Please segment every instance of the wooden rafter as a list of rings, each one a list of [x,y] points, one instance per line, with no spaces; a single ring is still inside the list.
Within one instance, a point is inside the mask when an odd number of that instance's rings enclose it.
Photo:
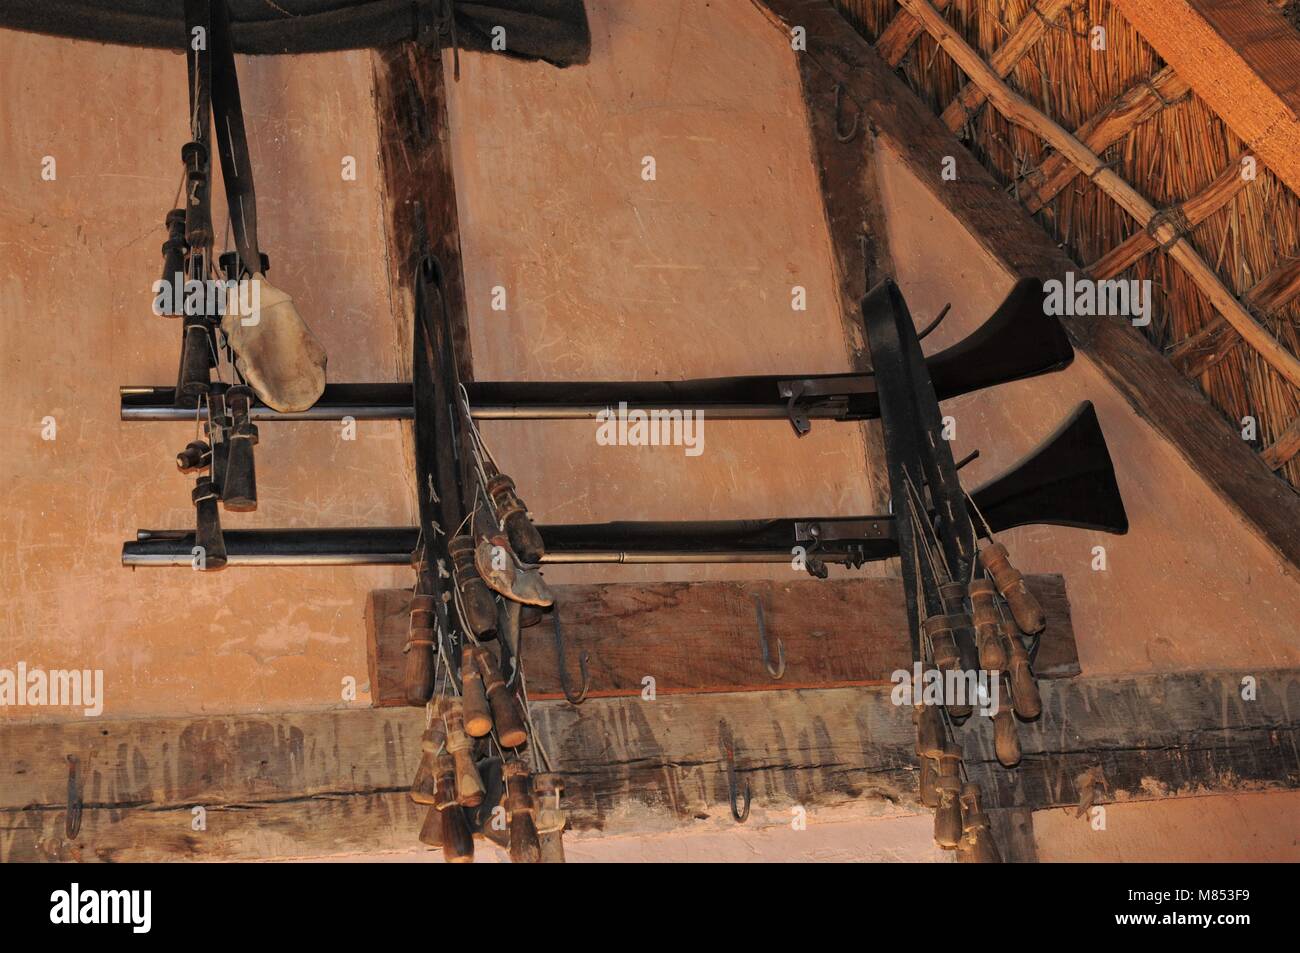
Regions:
[[[1266,0],[1113,0],[1113,5],[1165,61],[1187,80],[1198,96],[1244,140],[1274,174],[1298,194],[1300,188],[1300,36]]]
[[[1297,417],[1277,438],[1274,443],[1262,452],[1261,459],[1271,469],[1276,470],[1286,465],[1300,453],[1300,417]]]
[[[1161,211],[1162,217],[1167,220],[1181,219],[1188,229],[1194,228],[1215,212],[1227,205],[1248,183],[1241,174],[1243,155],[1232,162],[1204,189],[1190,199]],[[1143,230],[1135,233],[1099,258],[1087,269],[1090,276],[1099,280],[1112,277],[1130,267],[1147,254],[1155,250],[1160,244],[1150,232]]]
[[[1171,68],[1166,67],[1147,79],[1133,86],[1110,102],[1075,131],[1073,135],[1098,154],[1124,138],[1137,127],[1169,106],[1182,100],[1191,89]],[[1027,184],[1021,186],[1019,194],[1022,202],[1031,213],[1037,212],[1057,195],[1078,174],[1078,170],[1061,153],[1052,153],[1044,159]]]
[[[1157,209],[1086,146],[1010,88],[967,42],[957,35],[928,0],[901,0],[903,6],[925,26],[928,32],[1009,121],[1033,131],[1070,160],[1144,228],[1150,228],[1154,237],[1243,338],[1276,370],[1295,386],[1300,387],[1300,361],[1246,310],[1171,220],[1157,218]]]
[[[1008,76],[1029,51],[1043,36],[1048,26],[1074,0],[1041,0],[1024,15],[1010,37],[989,57],[989,65],[1000,78]],[[941,114],[941,119],[950,130],[956,132],[975,116],[979,108],[987,100],[987,95],[977,83],[967,83]]]
[[[876,40],[876,49],[883,59],[893,67],[897,67],[902,61],[913,44],[925,30],[920,23],[904,10],[899,10]],[[946,9],[951,0],[937,0],[936,7],[941,10]]]
[[[1226,357],[1241,341],[1240,336],[1221,316],[1217,316],[1202,329],[1182,341],[1168,352],[1168,357],[1190,377],[1197,377]],[[1270,314],[1278,311],[1300,296],[1300,255],[1284,260],[1249,289],[1242,297],[1244,304],[1261,314]]]

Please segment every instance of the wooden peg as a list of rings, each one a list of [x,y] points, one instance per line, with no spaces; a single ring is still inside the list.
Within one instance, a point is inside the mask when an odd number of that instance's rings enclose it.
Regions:
[[[942,583],[938,587],[940,599],[945,613],[949,618],[962,669],[968,671],[976,669],[979,663],[976,647],[974,625],[970,614],[966,607],[967,590],[963,582],[954,580]]]
[[[424,706],[433,694],[434,686],[434,654],[436,623],[435,598],[431,595],[417,593],[412,597],[408,627],[408,641],[405,649],[406,661],[404,676],[404,687],[407,703],[413,706]]]
[[[431,848],[439,848],[443,846],[442,839],[442,817],[437,807],[430,805],[418,836],[420,842]]]
[[[484,687],[483,679],[476,663],[466,657],[466,662],[461,666],[462,689],[462,702],[465,730],[471,737],[480,738],[490,734],[492,727],[491,713]]]
[[[973,580],[969,588],[977,646],[981,668],[988,672],[1000,672],[1006,670],[1007,660],[1005,651],[999,632],[1000,615],[997,604],[997,593],[992,581],[985,578]]]
[[[455,766],[457,799],[460,806],[472,808],[481,804],[484,796],[484,786],[476,768],[472,754],[473,743],[465,731],[460,702],[456,700],[447,705],[444,714],[446,725],[446,747],[452,758]]]
[[[560,800],[563,790],[563,782],[559,775],[548,773],[538,773],[533,778],[533,794],[537,812],[535,822],[539,837],[540,849],[540,859],[542,863],[564,863],[563,832],[567,824],[567,814],[560,806]]]
[[[1041,713],[1041,697],[1030,664],[1027,652],[1018,634],[1007,624],[1003,622],[1001,630],[1008,657],[1008,666],[1007,671],[1011,687],[1012,707],[1019,716],[1026,719],[1035,719]]]
[[[980,788],[977,784],[968,782],[962,786],[960,796],[962,812],[962,848],[975,863],[1001,863],[1002,859],[993,838],[987,814],[983,811]]]
[[[997,712],[993,715],[995,750],[999,763],[1008,768],[1016,766],[1022,758],[1022,750],[1018,734],[1018,729],[1012,711],[1012,702],[1003,691]]]
[[[445,861],[451,863],[468,863],[473,861],[474,848],[472,836],[462,808],[458,803],[456,791],[456,771],[454,761],[449,754],[437,755],[435,772],[436,780],[436,807],[440,817],[440,840],[443,848]]]
[[[998,590],[1007,602],[1018,627],[1026,634],[1033,635],[1042,632],[1046,625],[1046,616],[1036,597],[1029,591],[1021,573],[1012,566],[1006,547],[999,543],[993,543],[980,550],[979,559],[984,568],[993,579]]]
[[[960,617],[949,615],[927,617],[922,624],[923,632],[930,642],[935,666],[942,673],[961,670],[960,654],[955,639],[954,627],[962,622]],[[945,706],[954,719],[964,719],[972,713],[972,707],[969,703],[951,704]]]
[[[523,501],[519,498],[514,481],[509,476],[497,472],[489,477],[487,488],[497,517],[506,532],[512,549],[522,562],[528,564],[540,564],[545,552],[544,541],[529,517]]]
[[[515,748],[527,743],[527,733],[513,694],[507,689],[494,657],[484,647],[476,646],[471,651],[483,681],[499,742],[503,748]]]
[[[432,724],[422,735],[421,746],[421,758],[410,791],[410,796],[415,803],[432,805],[436,803],[435,759],[439,749]]]
[[[536,825],[536,811],[528,768],[522,761],[508,761],[503,768],[506,788],[505,805],[510,830],[509,851],[512,863],[537,863],[541,861],[539,834]]]
[[[934,839],[939,846],[945,849],[954,849],[958,847],[963,833],[960,802],[961,782],[960,778],[961,748],[950,744],[940,756],[938,786],[940,802],[935,813]]]
[[[452,562],[453,579],[458,590],[466,619],[476,638],[480,640],[496,639],[497,615],[495,597],[478,572],[474,559],[475,543],[469,535],[463,533],[449,541],[447,550]]]

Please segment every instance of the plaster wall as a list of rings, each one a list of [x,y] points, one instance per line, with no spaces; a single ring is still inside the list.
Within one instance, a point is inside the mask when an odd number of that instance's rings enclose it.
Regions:
[[[462,79],[449,98],[453,148],[476,378],[487,380],[648,380],[752,374],[837,372],[851,369],[796,66],[786,42],[747,0],[635,4],[593,0],[587,4],[593,39],[591,63],[567,71],[495,57],[461,57]],[[870,513],[864,446],[859,425],[823,424],[798,440],[787,422],[727,422],[705,420],[703,453],[687,457],[682,447],[600,446],[594,422],[493,422],[483,432],[541,522],[718,519]],[[754,567],[559,567],[546,570],[552,581],[778,577],[795,571],[787,564]],[[504,312],[489,307],[496,287],[508,292]],[[807,310],[792,309],[794,287],[806,289]],[[654,161],[654,180],[643,177],[647,159]]]
[[[152,315],[152,284],[161,274],[162,219],[175,202],[181,178],[180,147],[187,138],[186,62],[182,55],[0,31],[0,301],[0,656],[0,667],[102,669],[105,679],[103,716],[279,710],[340,704],[344,677],[354,677],[367,703],[363,610],[368,589],[407,583],[404,569],[238,570],[201,574],[182,569],[127,570],[120,566],[120,545],[140,528],[192,527],[191,479],[177,473],[172,458],[196,432],[193,424],[125,423],[118,419],[119,384],[174,384],[180,332],[176,320]],[[396,359],[396,330],[387,283],[369,53],[237,59],[258,190],[261,245],[271,256],[271,280],[290,293],[328,352],[330,380],[404,380]],[[260,508],[253,514],[222,513],[224,527],[402,524],[414,521],[398,423],[362,423],[355,441],[343,441],[337,424],[264,424],[257,455]],[[79,709],[0,707],[0,719],[48,720],[81,717]],[[215,225],[225,226],[224,201],[214,188]],[[358,161],[355,182],[341,175],[345,155]],[[54,179],[41,178],[46,155],[54,161]],[[42,439],[46,417],[57,427],[53,440]]]

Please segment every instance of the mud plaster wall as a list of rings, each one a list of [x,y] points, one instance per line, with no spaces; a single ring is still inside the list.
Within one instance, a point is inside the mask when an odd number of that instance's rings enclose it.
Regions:
[[[151,285],[161,272],[162,221],[180,186],[179,149],[187,137],[186,67],[182,56],[0,31],[0,389],[0,667],[95,668],[105,670],[105,717],[180,712],[274,710],[341,704],[342,679],[350,674],[365,691],[364,599],[371,587],[407,584],[409,573],[397,569],[237,570],[201,575],[182,569],[128,571],[120,566],[120,545],[138,529],[192,526],[191,479],[177,473],[172,460],[194,433],[193,425],[118,421],[119,384],[174,384],[180,331],[174,321],[151,314]],[[261,243],[272,259],[271,279],[290,293],[328,351],[331,380],[406,380],[398,370],[395,328],[387,284],[369,53],[238,59],[258,192]],[[336,424],[263,424],[257,458],[260,507],[254,514],[222,514],[226,527],[400,524],[413,522],[399,424],[361,423],[356,441],[342,441]],[[0,718],[56,719],[80,716],[66,709],[2,708]],[[357,181],[342,179],[342,159],[357,157]],[[42,157],[55,158],[57,179],[42,181]],[[42,440],[42,419],[55,419],[57,439]],[[218,229],[225,224],[224,201],[213,197]]]
[[[498,57],[462,56],[462,79],[450,96],[453,147],[476,377],[483,380],[668,379],[747,374],[836,372],[850,367],[796,66],[783,39],[747,0],[665,3],[588,0],[593,46],[590,64],[562,71]],[[800,441],[786,422],[706,422],[703,454],[688,458],[681,447],[598,446],[595,422],[490,423],[482,430],[541,522],[716,519],[869,513],[864,447],[858,425],[819,424]],[[784,564],[758,567],[568,567],[547,570],[551,581],[774,577],[794,572]],[[807,289],[807,311],[792,311],[792,286]],[[504,313],[488,306],[497,285],[508,291]],[[642,180],[643,157],[655,160],[655,181]]]
[[[1285,791],[1179,798],[1107,805],[1103,829],[1096,829],[1088,818],[1077,818],[1074,810],[1064,809],[1034,813],[1034,837],[1040,861],[1095,862],[1296,862],[1300,857],[1300,792]]]
[[[0,490],[0,666],[104,669],[107,716],[339,706],[342,678],[355,675],[366,703],[363,603],[369,588],[409,584],[404,569],[234,569],[218,574],[120,568],[120,544],[138,529],[190,526],[189,481],[170,462],[193,433],[191,425],[118,421],[118,385],[174,383],[179,328],[149,311],[166,214],[178,190],[186,111],[184,60],[178,55],[3,32],[0,36],[0,164],[10,171],[0,189],[0,396],[5,405]],[[589,4],[594,40],[590,66],[568,70],[466,54],[450,108],[478,378],[642,378],[846,370],[849,365],[795,69],[779,37],[748,2]],[[332,381],[406,379],[408,297],[388,287],[369,53],[238,59],[257,181],[262,245],[272,258],[271,279],[291,293],[329,353]],[[787,423],[706,423],[704,454],[690,459],[678,448],[596,447],[593,424],[501,425],[488,428],[489,439],[539,517],[552,521],[742,517],[865,511],[870,495],[857,426],[821,426],[797,445]],[[222,515],[225,527],[410,524],[414,519],[406,470],[409,448],[398,425],[362,422],[355,442],[343,441],[335,424],[263,424],[258,454],[259,512]],[[792,573],[781,565],[743,570],[569,570],[585,580]],[[51,720],[79,716],[68,709],[4,708],[0,717]],[[509,291],[506,313],[486,307],[498,283]],[[791,309],[792,286],[807,288],[808,310]],[[357,181],[341,178],[342,157],[357,157]],[[656,181],[640,178],[645,155],[657,160]],[[45,155],[57,161],[55,181],[40,179]],[[57,439],[40,439],[46,416],[56,420]]]
[[[963,471],[964,482],[972,488],[1004,471],[1040,443],[1082,400],[1092,400],[1107,440],[1131,524],[1124,537],[1062,527],[1025,527],[1003,535],[1015,562],[1024,572],[1059,572],[1065,576],[1084,675],[1208,669],[1257,669],[1300,665],[1300,580],[1187,465],[1176,449],[1140,418],[1083,353],[1064,372],[1004,385],[948,401],[942,408],[958,422],[954,453],[959,458],[978,446],[981,457]],[[878,162],[891,246],[900,285],[914,315],[930,315],[951,301],[951,314],[926,343],[927,350],[939,350],[966,335],[991,314],[1014,283],[891,151],[881,148]],[[1094,546],[1106,548],[1107,571],[1092,570]]]

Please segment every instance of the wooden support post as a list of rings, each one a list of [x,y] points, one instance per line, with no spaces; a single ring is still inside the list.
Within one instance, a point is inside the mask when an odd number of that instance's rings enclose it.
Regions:
[[[1259,156],[1261,162],[1295,192],[1300,193],[1300,65],[1300,34],[1265,0],[1113,0],[1113,5],[1170,67],[1178,71],[1210,108]]]
[[[752,0],[786,37],[798,26],[804,29],[808,49],[791,55],[807,57],[843,88],[843,95],[863,111],[882,142],[900,157],[917,179],[1001,268],[1011,275],[1061,280],[1067,271],[1080,270],[957,140],[828,0]],[[1139,415],[1175,447],[1192,469],[1264,539],[1292,564],[1300,567],[1300,497],[1265,467],[1220,413],[1127,322],[1116,319],[1065,322],[1065,328],[1077,350],[1086,355]],[[957,157],[959,173],[956,179],[942,174],[948,157]]]
[[[875,43],[876,49],[882,58],[893,68],[898,66],[914,43],[924,31],[922,25],[905,10],[899,10],[880,34]],[[949,6],[951,0],[936,0],[935,7],[942,11]]]
[[[1007,77],[1028,52],[1043,36],[1049,23],[1063,10],[1069,6],[1074,0],[1040,0],[1024,14],[1011,36],[989,57],[989,64],[999,77]],[[975,116],[979,108],[987,100],[987,95],[977,83],[966,84],[941,114],[941,119],[951,131],[956,132]]]
[[[1075,131],[1074,135],[1089,148],[1099,154],[1125,137],[1137,127],[1164,109],[1181,101],[1190,93],[1190,86],[1167,66],[1148,79],[1135,85],[1113,100]],[[1080,173],[1061,153],[1052,152],[1039,166],[1019,192],[1020,199],[1030,213],[1035,213],[1048,203]]]
[[[1290,383],[1300,388],[1300,361],[1246,310],[1176,226],[1168,220],[1157,219],[1157,209],[1103,162],[1097,155],[1018,94],[1011,90],[972,47],[954,33],[928,0],[900,0],[905,8],[920,20],[930,34],[1008,120],[1039,135],[1073,163],[1144,228],[1150,227],[1156,240],[1183,269],[1214,306],[1256,351]]]
[[[1189,230],[1198,225],[1215,212],[1227,205],[1249,183],[1241,176],[1243,154],[1233,161],[1204,189],[1196,195],[1161,212],[1167,218],[1181,218]],[[1096,260],[1087,270],[1090,277],[1099,280],[1109,278],[1127,269],[1160,245],[1157,239],[1146,230],[1140,230]]]

